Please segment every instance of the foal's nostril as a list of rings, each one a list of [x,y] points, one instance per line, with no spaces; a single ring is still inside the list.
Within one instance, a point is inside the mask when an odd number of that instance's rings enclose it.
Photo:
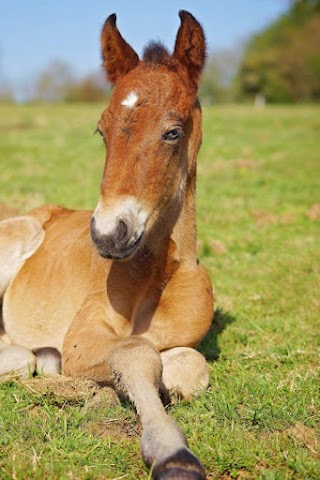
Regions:
[[[119,242],[124,241],[127,239],[128,235],[128,227],[126,223],[121,219],[117,227],[115,236]]]
[[[135,230],[135,222],[128,217],[118,217],[117,219],[113,219],[103,218],[103,223],[99,217],[92,216],[90,222],[90,228],[91,238],[100,255],[104,258],[115,259],[124,259],[134,252],[141,240],[142,232],[138,238],[139,230]]]
[[[96,222],[94,217],[91,217],[90,224],[90,230],[91,236],[93,240],[97,237],[95,225]]]

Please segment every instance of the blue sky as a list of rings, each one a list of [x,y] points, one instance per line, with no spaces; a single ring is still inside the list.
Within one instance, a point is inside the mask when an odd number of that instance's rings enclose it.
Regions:
[[[142,0],[9,0],[1,0],[0,13],[0,81],[6,80],[18,83],[26,79],[33,79],[51,60],[62,59],[73,66],[75,73],[82,75],[100,68],[99,36],[101,27],[106,17],[112,13],[117,13],[118,27],[125,38],[136,50],[139,55],[145,44],[152,39],[161,40],[172,50],[177,29],[179,25],[178,10],[183,9],[190,11],[202,24],[205,29],[209,48],[219,49],[235,45],[274,19],[288,7],[289,0],[161,0],[155,2]]]

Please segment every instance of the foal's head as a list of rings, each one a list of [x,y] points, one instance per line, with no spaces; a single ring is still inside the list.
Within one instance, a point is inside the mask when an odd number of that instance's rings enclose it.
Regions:
[[[116,15],[111,15],[107,20],[101,33],[103,63],[108,79],[115,87],[108,107],[102,114],[97,127],[105,141],[107,152],[99,202],[91,221],[91,234],[100,254],[105,258],[122,259],[132,256],[163,217],[169,216],[176,207],[183,204],[187,194],[193,195],[196,156],[201,142],[201,115],[197,95],[198,85],[205,59],[205,43],[203,29],[190,13],[180,11],[181,22],[172,56],[160,43],[151,43],[144,51],[142,61],[121,36],[116,25]]]

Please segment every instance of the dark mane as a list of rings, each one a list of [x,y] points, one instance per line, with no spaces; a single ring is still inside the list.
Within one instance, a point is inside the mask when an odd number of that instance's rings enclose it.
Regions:
[[[143,54],[143,61],[154,66],[159,65],[165,63],[167,63],[170,58],[170,55],[166,47],[160,42],[151,41],[144,49]]]

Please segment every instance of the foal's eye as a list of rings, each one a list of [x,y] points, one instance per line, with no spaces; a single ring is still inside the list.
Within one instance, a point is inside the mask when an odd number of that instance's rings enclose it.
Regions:
[[[173,144],[177,143],[179,139],[183,136],[183,132],[182,129],[178,128],[174,128],[170,130],[169,130],[162,135],[162,138],[168,143]]]

